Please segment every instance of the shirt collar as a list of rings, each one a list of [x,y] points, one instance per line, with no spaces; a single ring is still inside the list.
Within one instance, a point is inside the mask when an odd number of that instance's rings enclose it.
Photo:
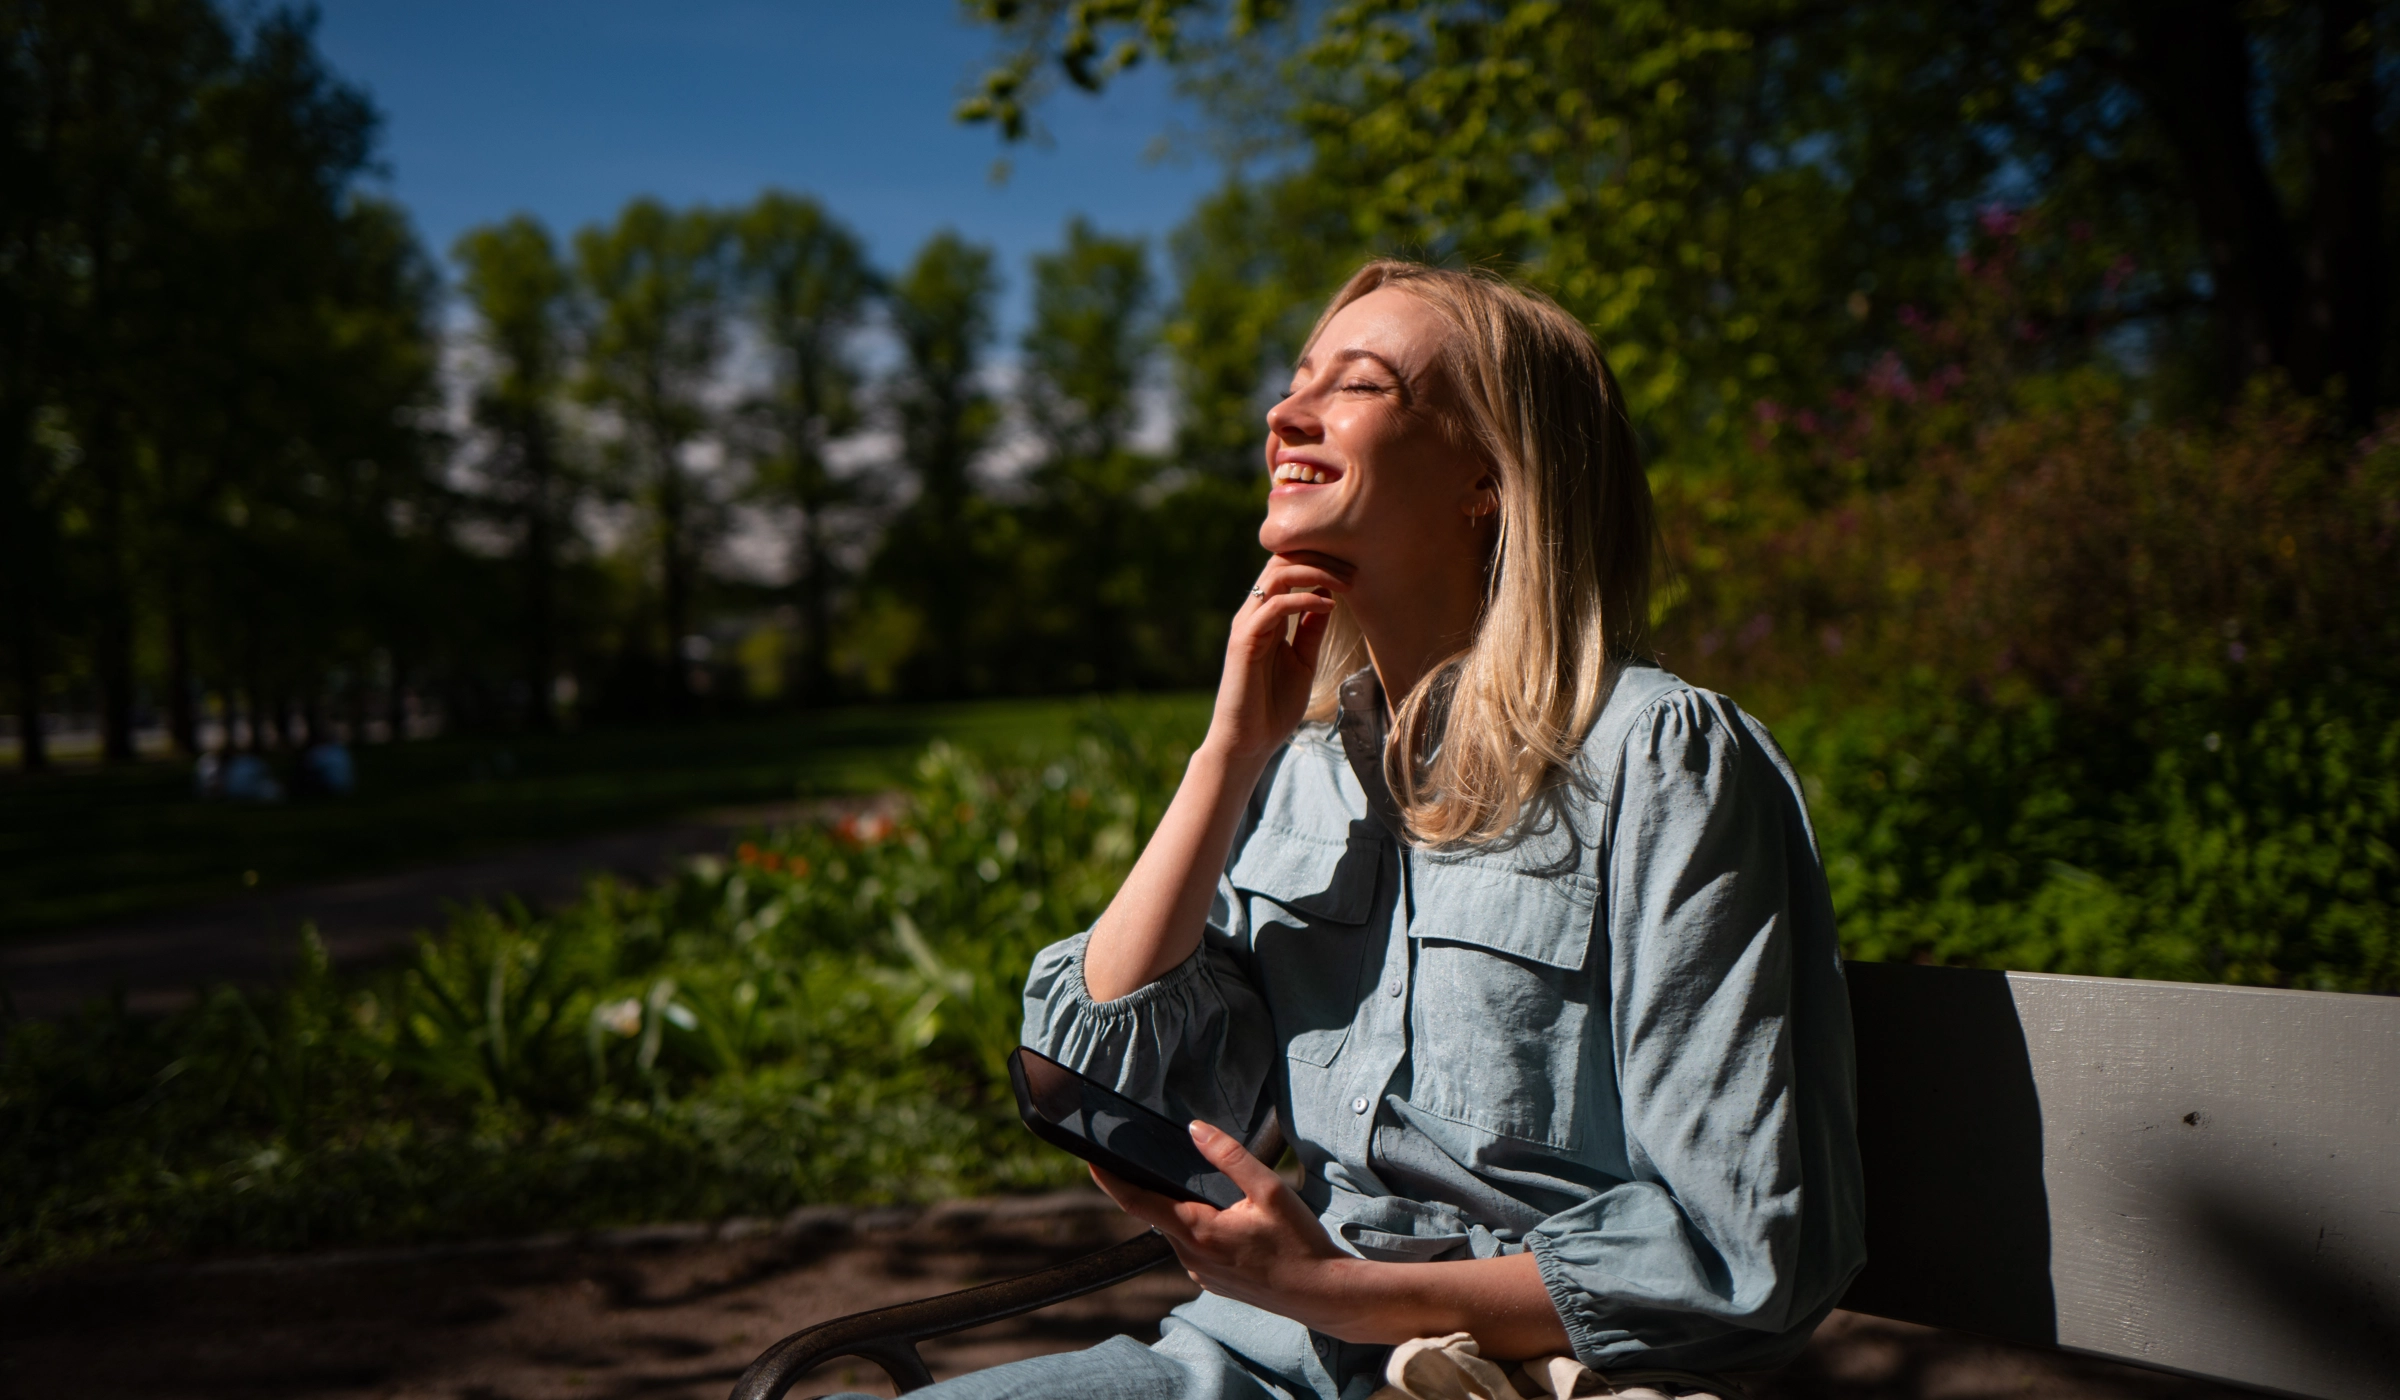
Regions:
[[[1389,735],[1389,718],[1384,693],[1375,670],[1368,665],[1346,677],[1338,689],[1337,727],[1349,765],[1365,794],[1369,810],[1391,835],[1405,844],[1407,832],[1386,779],[1383,762]]]

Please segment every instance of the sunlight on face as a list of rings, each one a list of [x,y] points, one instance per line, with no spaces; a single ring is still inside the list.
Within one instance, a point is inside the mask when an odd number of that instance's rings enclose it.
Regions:
[[[1342,307],[1302,355],[1286,396],[1268,413],[1267,465],[1273,481],[1260,544],[1277,555],[1311,551],[1348,562],[1364,577],[1404,569],[1447,573],[1479,563],[1484,543],[1475,522],[1492,504],[1488,469],[1447,427],[1456,399],[1441,354],[1449,331],[1437,312],[1414,296],[1387,286]]]

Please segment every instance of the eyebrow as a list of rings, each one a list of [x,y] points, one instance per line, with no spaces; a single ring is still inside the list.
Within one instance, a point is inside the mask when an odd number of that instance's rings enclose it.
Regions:
[[[1349,363],[1361,360],[1370,360],[1380,365],[1393,376],[1404,396],[1414,397],[1408,376],[1389,360],[1376,352],[1360,347],[1350,347],[1336,353],[1333,359],[1338,363]],[[1305,355],[1294,364],[1295,373],[1305,371],[1310,367],[1311,359]]]

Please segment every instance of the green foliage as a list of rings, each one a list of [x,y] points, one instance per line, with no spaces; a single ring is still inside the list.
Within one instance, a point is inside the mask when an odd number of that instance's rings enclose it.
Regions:
[[[0,1029],[0,1267],[24,1269],[97,1254],[218,1251],[476,1235],[1037,1187],[1073,1178],[1073,1160],[1038,1146],[1015,1122],[1000,1063],[1016,1039],[1022,982],[1032,952],[1092,921],[1156,823],[1188,752],[1192,725],[1095,711],[1080,741],[998,770],[940,743],[920,757],[900,805],[743,844],[731,859],[702,859],[655,891],[600,882],[577,906],[541,919],[514,908],[465,910],[403,969],[358,980],[333,976],[311,936],[297,977],[270,995],[217,990],[192,1010],[158,1021],[99,1006],[63,1023],[12,1022]]]
[[[185,775],[165,765],[73,770],[0,783],[0,939],[138,915],[165,907],[287,891],[306,882],[462,859],[497,849],[656,825],[715,808],[787,801],[795,795],[882,791],[903,780],[921,746],[940,735],[977,754],[1006,754],[1028,745],[1055,746],[1070,737],[1085,701],[1054,699],[951,705],[885,704],[707,724],[580,730],[572,734],[454,737],[366,747],[357,756],[360,790],[347,799],[230,805],[196,798]],[[1205,712],[1205,696],[1175,695],[1114,704],[1144,725]]]
[[[474,564],[418,532],[446,503],[429,467],[433,278],[400,212],[356,187],[372,156],[376,115],[362,94],[325,68],[304,12],[226,15],[202,0],[60,4],[23,0],[0,14],[0,376],[0,632],[21,713],[55,701],[54,682],[78,673],[97,689],[107,751],[130,758],[137,672],[152,652],[174,729],[191,732],[190,682],[204,669],[239,679],[262,706],[297,678],[364,668],[364,631],[451,588]],[[27,767],[43,760],[38,740],[26,743]]]
[[[2400,690],[2359,684],[2275,700],[2241,724],[2217,696],[2161,697],[2134,725],[2097,728],[2056,702],[2009,710],[1956,702],[1846,709],[1787,720],[1778,731],[1804,774],[1850,956],[2098,975],[2384,993],[2400,992]]]
[[[834,535],[829,512],[858,498],[856,484],[835,474],[825,456],[828,443],[854,431],[863,420],[860,373],[848,343],[865,316],[878,281],[856,236],[813,201],[771,190],[731,218],[753,322],[776,357],[770,390],[748,408],[752,424],[763,428],[772,445],[759,455],[757,476],[768,498],[788,501],[801,511],[797,556],[806,634],[800,671],[804,697],[820,703],[832,694]]]
[[[1033,951],[1091,923],[1163,813],[1200,716],[1091,715],[1081,738],[996,769],[944,743],[921,753],[898,804],[746,842],[650,891],[602,881],[572,908],[538,919],[512,907],[464,910],[402,969],[351,979],[331,974],[312,936],[290,983],[266,995],[220,990],[162,1021],[99,1005],[63,1022],[0,1025],[0,1267],[23,1270],[99,1255],[213,1252],[445,1238],[1042,1187],[1072,1180],[1076,1165],[1021,1132],[998,1071],[1021,1018],[1020,986]],[[1849,953],[2068,972],[2400,992],[2400,698],[2358,687],[2272,703],[2238,728],[2212,696],[2166,697],[2131,748],[2048,702],[2009,711],[1946,700],[1788,716],[1778,728],[1806,778]]]
[[[1063,249],[1034,260],[1034,315],[1023,342],[1029,416],[1045,450],[1029,477],[1034,497],[1024,522],[1025,544],[1010,563],[1018,609],[1040,620],[1011,640],[1015,667],[1060,670],[1078,685],[1114,692],[1135,681],[1134,627],[1150,601],[1157,539],[1173,532],[1168,521],[1142,509],[1163,463],[1127,446],[1140,390],[1155,349],[1148,250],[1138,241],[1107,238],[1078,218],[1069,222]]]
[[[1677,670],[1770,712],[1809,782],[1848,943],[1856,955],[2053,971],[2380,992],[2400,990],[2399,790],[2390,775],[2400,739],[2400,606],[2375,581],[2400,571],[2400,445],[2389,431],[2352,441],[2331,430],[2328,405],[2261,385],[2213,422],[2160,421],[2124,377],[2057,354],[2043,327],[2106,305],[2108,265],[2016,216],[1994,214],[1965,254],[1941,317],[1922,317],[1893,350],[1813,408],[1761,402],[1739,472],[1666,492],[1677,583],[1654,630]]]
[[[686,709],[693,689],[683,641],[691,635],[702,556],[719,531],[720,502],[694,474],[685,450],[713,425],[709,399],[726,345],[729,241],[724,223],[709,209],[671,210],[653,199],[629,202],[613,225],[586,227],[575,238],[576,272],[593,312],[579,388],[586,400],[614,416],[618,430],[609,457],[621,492],[640,506],[659,580],[658,624],[651,645],[636,652],[663,665],[669,708]]]
[[[971,475],[972,464],[1000,423],[1000,408],[980,382],[992,338],[999,281],[990,250],[945,231],[929,239],[895,287],[892,307],[906,362],[895,395],[905,462],[917,479],[918,496],[897,515],[882,544],[875,601],[860,611],[860,638],[851,647],[885,677],[902,674],[933,695],[956,696],[970,690],[969,653],[980,588],[991,576],[989,512]]]
[[[1023,370],[1032,383],[1027,399],[1038,429],[1058,463],[1105,461],[1121,452],[1137,411],[1136,395],[1156,346],[1151,320],[1153,292],[1147,249],[1138,241],[1104,237],[1080,217],[1069,220],[1061,249],[1033,259],[1033,318],[1023,343]]]
[[[559,564],[573,530],[571,511],[581,473],[566,451],[558,417],[571,372],[570,324],[574,313],[574,281],[547,229],[531,216],[519,215],[502,224],[470,230],[458,240],[451,254],[462,270],[461,290],[476,314],[489,364],[474,400],[474,418],[488,439],[478,461],[487,482],[486,497],[522,540],[524,637],[521,677],[533,728],[550,728],[556,723],[551,694],[558,667]]]
[[[496,361],[485,385],[486,413],[497,419],[544,413],[554,408],[570,362],[565,323],[573,290],[570,275],[547,228],[529,215],[518,215],[502,223],[475,228],[460,237],[451,254],[461,270],[460,290],[478,317],[487,350]]]
[[[1164,331],[1184,409],[1179,427],[1179,456],[1192,467],[1237,479],[1255,477],[1261,470],[1264,412],[1282,386],[1271,378],[1287,370],[1319,308],[1355,267],[1362,247],[1340,192],[1307,179],[1251,183],[1235,180],[1204,200],[1172,238],[1172,251],[1180,292]]]

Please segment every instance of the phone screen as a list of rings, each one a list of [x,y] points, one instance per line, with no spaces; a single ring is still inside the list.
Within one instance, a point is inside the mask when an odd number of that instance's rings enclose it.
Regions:
[[[1140,1186],[1177,1199],[1226,1208],[1243,1200],[1243,1192],[1193,1147],[1186,1127],[1041,1054],[1022,1047],[1011,1052],[1009,1066],[1023,1121],[1037,1136]]]

